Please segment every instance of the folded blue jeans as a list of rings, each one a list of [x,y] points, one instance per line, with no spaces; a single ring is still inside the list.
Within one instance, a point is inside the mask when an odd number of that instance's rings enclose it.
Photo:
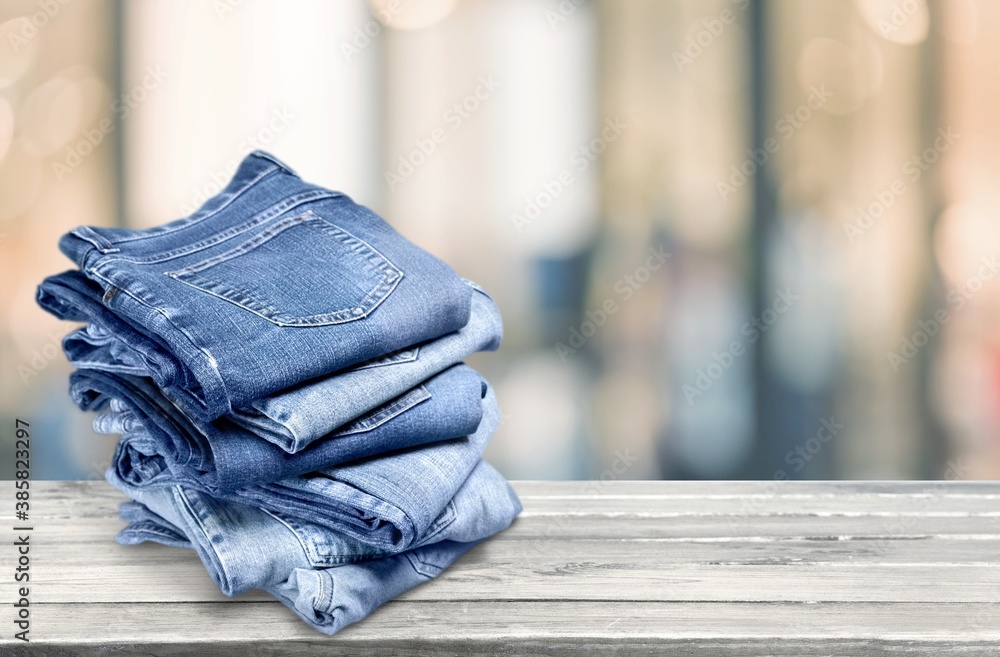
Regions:
[[[467,365],[454,365],[380,407],[344,425],[299,453],[291,454],[223,418],[206,424],[190,423],[183,412],[171,406],[148,379],[110,373],[81,370],[71,376],[71,392],[84,409],[112,408],[95,416],[94,427],[97,432],[124,435],[116,449],[112,464],[119,478],[135,487],[183,485],[218,494],[259,483],[281,480],[339,464],[418,445],[467,436],[475,432],[482,418],[483,379]]]
[[[149,541],[194,549],[223,593],[232,596],[253,588],[264,588],[313,627],[330,635],[361,619],[383,603],[438,574],[478,542],[508,527],[523,508],[512,488],[487,462],[480,461],[449,503],[451,513],[435,522],[410,550],[396,554],[386,553],[309,522],[291,522],[274,512],[223,501],[180,487],[125,491],[137,501],[121,505],[121,517],[130,524],[118,534],[118,542],[127,545]],[[111,483],[120,485],[109,470]]]
[[[346,371],[253,401],[246,408],[235,409],[229,419],[290,452],[298,452],[325,436],[331,429],[341,426],[361,414],[400,395],[436,372],[460,362],[477,351],[491,351],[499,348],[503,329],[499,310],[491,297],[474,282],[465,281],[473,290],[469,322],[459,330],[433,340],[376,359]]]
[[[256,151],[243,160],[229,185],[192,215],[149,230],[81,226],[60,238],[60,249],[77,264],[83,277],[70,273],[48,278],[39,286],[37,300],[42,307],[61,318],[88,322],[126,343],[159,387],[195,419],[210,421],[272,393],[458,330],[469,321],[471,290],[448,265],[408,241],[374,213],[343,194],[304,182],[294,171],[269,154]]]
[[[464,327],[441,337],[401,350],[254,401],[245,409],[238,409],[212,423],[199,422],[165,399],[156,405],[173,419],[143,418],[143,411],[136,411],[137,422],[156,424],[148,429],[153,438],[166,431],[170,441],[199,442],[174,429],[177,424],[192,427],[214,445],[216,434],[240,435],[234,425],[244,428],[255,437],[268,440],[288,452],[297,453],[378,407],[398,398],[427,379],[478,351],[497,349],[502,337],[502,324],[498,307],[488,295],[472,281],[465,281],[473,290],[469,321]],[[67,336],[62,343],[70,362],[83,372],[71,379],[71,395],[86,410],[102,406],[101,396],[152,396],[156,387],[151,380],[148,386],[127,377],[108,377],[92,372],[101,372],[146,377],[150,374],[122,341],[91,323]],[[233,472],[230,478],[218,464],[219,489],[230,489],[265,479],[294,475],[308,470],[271,471],[265,476],[256,474],[256,470]],[[339,461],[306,460],[316,469]],[[273,462],[287,462],[287,458],[275,454]],[[142,387],[142,391],[130,393],[134,386]]]
[[[323,527],[356,542],[387,553],[398,553],[414,547],[436,523],[447,519],[453,511],[450,502],[478,463],[489,439],[499,424],[499,411],[492,388],[483,380],[482,419],[475,431],[468,436],[398,451],[277,481],[214,494],[219,500],[252,506],[276,514],[289,523],[306,522]],[[155,486],[136,486],[119,477],[117,468],[109,468],[108,479],[135,500],[145,491],[182,486],[187,490],[210,493],[196,482],[181,482],[171,477],[168,469],[162,473]]]

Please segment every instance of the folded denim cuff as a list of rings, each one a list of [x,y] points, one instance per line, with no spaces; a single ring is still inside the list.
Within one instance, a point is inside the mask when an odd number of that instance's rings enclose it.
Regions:
[[[483,380],[483,418],[475,432],[469,436],[402,451],[387,457],[378,457],[343,466],[324,469],[304,476],[237,490],[232,499],[303,519],[342,533],[381,550],[396,552],[407,549],[420,539],[434,524],[476,467],[488,441],[499,424],[499,411],[493,389]]]
[[[267,589],[269,593],[288,606],[312,627],[326,634],[335,634],[346,626],[363,619],[381,605],[408,590],[437,576],[445,568],[477,544],[446,542],[369,562],[326,569],[295,569],[285,582]]]
[[[499,309],[487,293],[470,281],[464,281],[473,290],[469,322],[461,329],[433,340],[382,356],[349,369],[255,401],[248,408],[236,409],[228,416],[234,422],[293,453],[300,451],[356,417],[387,402],[429,378],[479,351],[494,350],[499,346],[503,330]]]

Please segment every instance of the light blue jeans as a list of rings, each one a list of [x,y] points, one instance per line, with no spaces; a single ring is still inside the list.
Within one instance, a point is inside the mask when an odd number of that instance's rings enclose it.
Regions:
[[[218,480],[210,484],[220,490],[229,490],[249,483],[294,475],[368,454],[337,452],[337,458],[302,458],[309,468],[274,470],[258,475],[259,458],[239,459],[238,447],[271,455],[269,463],[277,465],[295,460],[255,446],[261,437],[291,454],[306,451],[317,441],[328,438],[361,417],[398,400],[426,380],[476,352],[497,349],[502,337],[502,325],[498,308],[491,298],[474,283],[466,281],[473,291],[469,322],[457,331],[252,402],[246,409],[238,409],[214,422],[201,422],[191,417],[161,394],[141,362],[122,360],[129,350],[120,340],[91,324],[68,335],[63,344],[71,363],[82,369],[71,377],[71,396],[83,410],[103,410],[115,398],[133,415],[133,423],[145,431],[154,443],[153,452],[175,463],[193,447],[197,452],[213,454],[189,458],[193,469],[201,469]],[[103,418],[94,428],[122,434]],[[395,447],[408,446],[405,441]]]
[[[423,382],[394,399],[335,430],[303,451],[291,454],[222,418],[209,424],[185,426],[183,413],[158,406],[150,400],[164,401],[147,379],[97,372],[74,373],[72,389],[78,393],[78,385],[104,390],[109,399],[108,410],[94,416],[94,429],[99,433],[122,434],[112,464],[118,477],[132,486],[165,486],[180,484],[218,495],[256,484],[282,480],[355,460],[428,443],[467,436],[475,432],[483,416],[483,382],[481,376],[467,365],[455,365]]]
[[[230,597],[252,588],[265,589],[315,628],[329,635],[363,618],[386,601],[435,576],[480,541],[508,527],[522,508],[517,496],[503,477],[484,461],[479,462],[448,504],[449,511],[441,515],[407,551],[395,553],[375,548],[321,526],[302,521],[291,522],[275,512],[219,500],[182,487],[126,490],[137,501],[121,505],[121,517],[130,524],[118,535],[118,542],[127,545],[149,541],[194,549],[221,590]],[[111,482],[118,485],[112,472],[108,471]]]
[[[435,523],[448,522],[455,512],[450,503],[478,463],[489,439],[499,424],[499,411],[492,388],[483,380],[482,419],[475,431],[468,436],[421,446],[321,470],[271,483],[265,483],[214,495],[221,500],[253,506],[272,513],[291,524],[304,522],[323,527],[353,541],[382,551],[396,553],[412,548],[427,535]],[[165,476],[153,487],[138,487],[120,479],[116,469],[109,469],[109,480],[131,497],[138,499],[141,492],[179,483]],[[199,490],[186,484],[180,484],[187,490]]]

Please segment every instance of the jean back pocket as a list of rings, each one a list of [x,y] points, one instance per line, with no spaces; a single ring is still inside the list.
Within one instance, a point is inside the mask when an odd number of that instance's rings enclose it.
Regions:
[[[281,219],[235,248],[187,267],[165,273],[170,277],[194,288],[234,304],[279,326],[306,327],[339,324],[364,318],[391,294],[403,276],[403,272],[372,246],[340,227],[326,221],[311,211]]]
[[[266,513],[290,530],[298,540],[310,564],[316,568],[328,567],[370,560],[386,556],[385,552],[344,535],[293,516],[264,509]]]

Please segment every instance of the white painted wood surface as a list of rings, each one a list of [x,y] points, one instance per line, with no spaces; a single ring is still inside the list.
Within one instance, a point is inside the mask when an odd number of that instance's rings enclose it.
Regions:
[[[518,482],[526,511],[509,530],[471,552],[437,579],[409,592],[333,638],[316,633],[268,596],[255,591],[230,600],[221,595],[192,552],[155,545],[121,547],[112,538],[123,525],[115,510],[122,496],[103,482],[39,482],[32,485],[32,643],[13,641],[13,518],[9,509],[0,513],[10,538],[0,550],[0,606],[4,607],[0,655],[240,655],[570,655],[920,655],[1000,655],[1000,483],[729,482]]]

